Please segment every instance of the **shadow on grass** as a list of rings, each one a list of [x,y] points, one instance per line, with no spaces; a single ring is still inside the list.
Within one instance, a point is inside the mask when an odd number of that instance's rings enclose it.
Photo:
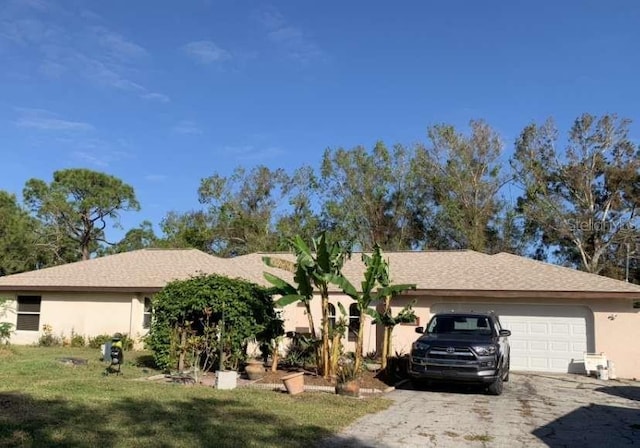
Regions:
[[[160,402],[153,399],[141,399],[123,398],[107,402],[100,406],[84,404],[57,399],[35,399],[19,392],[0,393],[0,446],[29,446],[102,447],[151,446],[158,447],[183,446],[249,447],[254,446],[292,447],[307,446],[332,435],[326,429],[293,421],[240,402],[230,397],[190,398]]]
[[[134,365],[141,368],[145,368],[153,370],[157,370],[157,368],[153,355],[149,354],[141,354],[139,355],[134,355],[132,358]]]
[[[615,396],[627,399],[636,401],[640,401],[640,387],[634,386],[608,386],[604,387],[600,387],[595,389],[596,391]]]
[[[615,447],[633,445],[640,440],[640,412],[636,409],[599,405],[592,405],[579,408],[549,423],[534,430],[532,434],[539,438],[543,443],[552,448],[568,447],[593,447],[608,446]]]

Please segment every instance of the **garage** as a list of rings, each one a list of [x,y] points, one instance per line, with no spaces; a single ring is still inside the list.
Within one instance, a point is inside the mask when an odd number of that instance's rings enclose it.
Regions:
[[[594,351],[593,322],[593,314],[587,307],[579,306],[505,304],[478,303],[472,304],[453,303],[449,304],[440,303],[432,307],[432,313],[451,311],[493,311],[497,313],[504,328],[511,330],[512,334],[510,338],[511,352],[511,369],[515,371],[532,371],[566,373],[584,373],[583,353]]]

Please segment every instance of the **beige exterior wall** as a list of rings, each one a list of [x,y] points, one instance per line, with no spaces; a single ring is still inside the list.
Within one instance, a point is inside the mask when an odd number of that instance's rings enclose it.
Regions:
[[[294,303],[285,307],[283,311],[283,315],[285,331],[293,331],[309,328],[309,323],[308,318],[306,314],[305,307],[298,303]],[[367,316],[365,321],[363,349],[365,354],[376,350],[376,328],[372,323],[372,319]],[[336,312],[336,318],[340,318],[341,314],[338,303],[343,305],[347,313],[351,304],[356,303],[349,297],[342,294],[332,294],[329,301],[335,306]],[[320,297],[315,297],[311,303],[311,313],[313,317],[316,330],[320,335],[322,314]],[[347,340],[349,339],[346,331],[343,339],[344,351],[349,352],[355,351],[355,342]]]
[[[640,314],[638,309],[633,309],[632,301],[628,299],[587,299],[583,300],[569,299],[558,299],[554,300],[534,298],[506,299],[468,298],[424,297],[418,297],[414,309],[419,319],[421,326],[425,326],[432,316],[431,307],[437,304],[468,304],[479,303],[512,304],[558,306],[586,306],[593,314],[593,335],[588,335],[588,339],[593,339],[595,352],[602,352],[606,354],[607,358],[615,363],[616,374],[621,378],[640,378],[640,344],[636,343],[640,338]],[[394,350],[404,353],[408,353],[413,342],[419,337],[415,332],[415,326],[397,326],[393,334],[393,344]],[[416,297],[399,298],[394,302],[393,311],[395,315],[406,303],[417,298]]]
[[[39,331],[26,331],[16,330],[11,338],[11,343],[20,344],[29,344],[36,343],[41,335],[43,325],[50,325],[55,335],[69,337],[72,332],[88,337],[104,334],[112,334],[117,332],[126,333],[138,339],[148,331],[143,329],[144,295],[129,293],[79,293],[75,292],[65,293],[61,292],[19,293],[5,294],[2,295],[13,300],[9,304],[9,311],[3,320],[12,323],[15,327],[17,320],[16,310],[17,306],[16,297],[20,295],[40,295],[41,301]]]

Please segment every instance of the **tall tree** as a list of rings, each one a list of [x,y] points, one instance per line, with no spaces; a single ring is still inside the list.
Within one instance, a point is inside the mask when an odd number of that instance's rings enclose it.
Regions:
[[[222,256],[231,256],[273,249],[278,239],[273,227],[277,209],[283,196],[283,186],[289,179],[283,169],[271,170],[264,166],[259,166],[248,172],[243,168],[236,168],[231,176],[225,177],[216,174],[202,180],[199,190],[199,201],[207,207],[206,211],[211,227],[213,252]]]
[[[120,211],[139,210],[139,204],[135,196],[133,188],[119,179],[110,175],[85,169],[67,169],[54,172],[53,181],[49,184],[39,179],[31,179],[27,182],[23,192],[25,203],[46,225],[55,230],[56,238],[69,238],[75,242],[83,260],[89,259],[92,253],[96,251],[100,242],[106,242],[104,232],[108,220],[114,220],[117,227]]]
[[[39,223],[33,218],[20,206],[13,194],[0,190],[0,276],[35,269],[38,265],[40,255],[36,243],[36,229]]]
[[[138,250],[146,248],[155,247],[162,244],[154,232],[152,223],[146,220],[141,223],[139,227],[128,230],[123,238],[123,239],[113,245],[98,250],[98,254],[102,256],[107,255]]]
[[[390,151],[382,142],[378,142],[370,152],[361,145],[350,150],[341,149],[326,150],[323,157],[320,182],[322,187],[325,226],[344,241],[353,241],[364,250],[371,250],[376,243],[387,250],[398,250],[411,248],[414,244],[415,238],[416,213],[413,198],[415,179],[411,170],[411,153],[401,145],[397,145]]]
[[[318,203],[319,183],[313,169],[307,165],[295,170],[283,185],[283,195],[288,203],[288,207],[283,207],[276,218],[275,227],[279,239],[275,250],[286,250],[289,246],[289,241],[298,235],[305,241],[309,241],[323,229],[320,217],[316,212],[314,204]]]
[[[194,248],[209,253],[215,253],[214,246],[214,232],[210,217],[206,211],[193,211],[182,213],[171,211],[162,219],[160,225],[163,235],[161,245],[170,247],[181,248]]]
[[[516,150],[511,163],[524,193],[518,202],[527,220],[528,227],[538,235],[538,242],[540,250],[552,248],[561,259],[590,273],[601,273],[606,271],[610,254],[618,246],[636,235],[632,230],[638,225],[637,206],[640,196],[639,160],[636,147],[628,137],[629,121],[613,115],[594,116],[589,114],[583,114],[575,120],[569,132],[566,150],[561,152],[556,151],[558,133],[552,120],[548,120],[542,125],[530,124],[522,132],[516,142]]]
[[[457,131],[454,126],[445,124],[428,127],[428,144],[418,148],[414,162],[417,178],[422,181],[417,190],[431,194],[425,200],[433,200],[436,215],[424,224],[426,245],[443,249],[464,248],[480,251],[490,251],[490,246],[496,242],[492,240],[501,234],[499,228],[504,206],[499,194],[501,188],[509,181],[508,177],[502,174],[500,158],[502,149],[502,143],[498,134],[486,122],[473,120],[470,123],[471,132],[468,136]]]

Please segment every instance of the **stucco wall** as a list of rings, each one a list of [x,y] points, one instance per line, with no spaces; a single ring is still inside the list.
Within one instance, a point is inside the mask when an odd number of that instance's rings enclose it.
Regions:
[[[436,304],[449,303],[480,303],[545,305],[549,307],[558,306],[586,306],[593,314],[593,332],[594,352],[604,352],[609,360],[614,361],[617,375],[622,378],[640,378],[640,343],[640,314],[637,309],[633,309],[630,299],[587,299],[583,300],[569,299],[550,299],[530,298],[507,299],[467,298],[421,297],[398,298],[392,307],[395,315],[404,305],[412,300],[417,299],[414,309],[420,320],[420,325],[426,325],[432,316],[431,307]],[[393,345],[395,350],[407,353],[410,349],[412,343],[418,336],[415,332],[415,327],[397,326],[393,336]]]
[[[11,338],[11,342],[17,344],[31,344],[37,342],[42,333],[43,324],[50,325],[55,335],[69,337],[72,332],[88,337],[104,334],[112,334],[116,332],[127,333],[133,337],[139,337],[147,332],[142,329],[143,313],[143,296],[129,293],[63,293],[59,292],[19,293],[2,294],[13,300],[9,304],[9,311],[3,320],[12,323],[15,329],[17,318],[15,311],[17,304],[15,300],[18,295],[37,295],[41,296],[39,331],[15,331]]]
[[[297,303],[285,306],[283,314],[285,331],[294,331],[298,329],[309,327],[309,323],[304,306]],[[376,329],[372,322],[371,318],[367,316],[365,321],[363,350],[365,354],[369,352],[376,351]],[[341,315],[338,303],[343,305],[347,313],[349,312],[349,306],[355,302],[348,296],[341,294],[331,294],[330,301],[336,308],[336,318],[339,319]],[[319,336],[321,329],[321,322],[322,314],[320,297],[315,297],[311,303],[311,311],[314,321],[314,325]],[[355,351],[355,342],[349,342],[346,330],[343,342],[345,352]]]

